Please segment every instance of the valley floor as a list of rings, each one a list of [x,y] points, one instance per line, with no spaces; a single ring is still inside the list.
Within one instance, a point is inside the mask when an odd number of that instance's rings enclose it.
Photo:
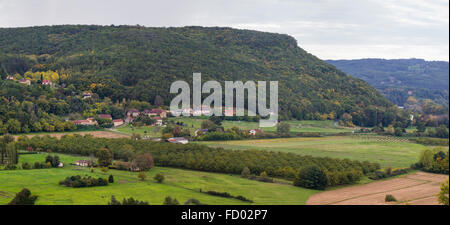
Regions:
[[[175,198],[182,204],[190,198],[194,198],[205,204],[218,205],[264,204],[271,205],[304,205],[309,197],[319,191],[301,188],[286,184],[278,183],[265,183],[242,178],[237,175],[233,175],[195,171],[162,167],[156,167],[145,173],[147,177],[145,181],[140,181],[136,172],[121,171],[110,169],[106,174],[97,168],[92,174],[88,168],[69,165],[75,161],[86,157],[58,154],[66,167],[62,168],[23,170],[0,170],[0,204],[6,204],[23,188],[28,188],[34,194],[40,196],[35,204],[50,205],[106,205],[113,194],[119,200],[131,197],[143,201],[147,201],[152,205],[161,205],[167,195]],[[72,175],[99,177],[107,178],[110,174],[114,176],[115,182],[107,186],[82,188],[73,188],[61,186],[58,182]],[[208,195],[199,191],[208,191],[227,192],[235,196],[241,195],[255,202],[250,203],[234,199]],[[20,163],[27,162],[31,164],[37,161],[45,161],[46,154],[20,155]],[[165,175],[165,181],[161,184],[154,181],[153,177],[159,173]]]
[[[418,172],[400,177],[379,181],[373,182],[367,184],[348,187],[319,193],[312,196],[308,199],[307,204],[312,205],[374,205],[397,204],[426,205],[437,205],[438,203],[436,195],[440,192],[440,184],[450,177],[447,175],[435,174],[422,172]],[[397,199],[397,202],[385,203],[385,197],[388,193],[392,195]]]

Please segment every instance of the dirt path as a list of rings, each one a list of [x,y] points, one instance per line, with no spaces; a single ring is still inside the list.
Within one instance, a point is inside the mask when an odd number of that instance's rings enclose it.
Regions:
[[[48,135],[54,137],[60,138],[65,135],[72,135],[76,134],[84,136],[84,135],[89,134],[99,138],[127,138],[131,136],[124,134],[116,132],[108,131],[87,131],[85,132],[77,132],[57,133],[37,134],[33,134],[25,135],[30,138],[31,138],[34,136],[43,136]],[[19,136],[15,136],[16,140]]]
[[[307,204],[312,205],[373,205],[396,204],[432,205],[438,204],[436,194],[440,193],[440,184],[450,177],[447,175],[434,174],[422,172],[417,172],[417,173],[406,175],[406,176],[382,181],[378,181],[367,184],[355,186],[329,191],[322,192],[314,195],[308,199]],[[393,195],[399,202],[387,203],[384,201],[387,194]]]

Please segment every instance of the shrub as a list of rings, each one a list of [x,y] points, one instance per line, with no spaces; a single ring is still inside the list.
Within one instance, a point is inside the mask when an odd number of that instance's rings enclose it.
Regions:
[[[202,190],[200,190],[200,192],[215,196],[218,196],[228,198],[232,198],[247,202],[253,203],[253,201],[246,198],[240,195],[238,196],[234,196],[227,192],[222,192],[210,191],[202,192]]]
[[[64,185],[64,186],[76,188],[85,187],[103,186],[107,186],[108,185],[108,181],[106,179],[102,178],[93,178],[89,176],[90,177],[82,177],[78,175],[76,176],[67,177],[65,180],[59,182],[60,185]]]
[[[395,197],[393,195],[389,194],[385,196],[385,202],[396,202],[397,201]]]
[[[140,170],[145,171],[149,170],[154,167],[154,161],[152,155],[149,153],[145,153],[137,156],[133,161],[132,166]]]
[[[138,174],[138,178],[142,181],[144,181],[146,179],[146,175],[145,172],[141,172]]]
[[[109,175],[108,180],[109,183],[114,183],[114,179],[113,175]]]
[[[164,205],[180,205],[177,199],[175,198],[172,199],[170,196],[167,196],[164,201],[163,204]]]
[[[31,191],[26,188],[24,188],[18,193],[17,193],[12,201],[7,204],[10,205],[34,205],[35,201],[37,200],[38,196],[31,195]]]
[[[438,202],[443,205],[449,205],[449,181],[448,179],[443,183],[441,185],[441,189],[440,193],[436,196],[438,197]]]
[[[246,178],[248,178],[251,174],[251,173],[248,167],[244,167],[244,168],[241,173],[241,177]]]
[[[101,170],[103,173],[107,173],[109,170],[109,168],[107,167],[102,167]]]
[[[26,162],[22,164],[22,169],[26,170],[31,169],[31,165],[28,163]]]
[[[4,168],[4,170],[16,170],[17,169],[17,165],[13,164],[7,164]]]
[[[154,176],[154,180],[159,183],[163,183],[164,179],[165,179],[164,175],[163,175],[159,173]]]
[[[183,204],[186,205],[207,205],[202,203],[198,200],[193,198],[192,198],[188,200]]]
[[[122,203],[116,199],[114,195],[111,196],[111,201],[107,203],[109,204],[107,205],[149,205],[148,202],[136,200],[135,199],[131,197],[127,199],[125,197],[122,202]]]
[[[294,185],[306,188],[313,189],[324,190],[325,188],[328,184],[328,179],[326,175],[319,167],[315,166],[308,166],[306,167],[301,169],[298,176],[294,181]]]

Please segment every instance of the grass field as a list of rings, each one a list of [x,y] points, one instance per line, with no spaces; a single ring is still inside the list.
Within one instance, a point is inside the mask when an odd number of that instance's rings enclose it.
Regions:
[[[334,121],[329,120],[325,121],[297,121],[294,120],[290,121],[285,121],[290,124],[292,133],[304,132],[335,133],[350,132],[354,129],[346,128],[334,125]],[[201,123],[207,118],[199,117],[180,117],[178,118],[169,118],[169,121],[179,122],[183,122],[185,124],[185,128],[190,129],[193,135],[195,130],[201,128]],[[240,129],[247,130],[259,128],[259,123],[255,122],[237,121],[223,121],[222,126],[227,129],[234,127],[239,127]],[[161,135],[157,128],[150,126],[144,126],[142,127],[135,127],[133,132],[143,135],[147,132],[148,137],[160,137]],[[132,134],[133,130],[130,125],[126,125],[126,126],[113,129],[119,132],[127,134]],[[275,132],[277,127],[266,127],[262,130],[269,132]]]
[[[13,198],[15,193],[26,187],[39,197],[36,204],[75,204],[79,205],[90,204],[107,204],[113,194],[120,200],[126,197],[133,197],[137,199],[147,201],[151,204],[162,204],[166,196],[175,197],[182,203],[191,198],[195,198],[206,204],[250,204],[239,200],[213,196],[202,193],[198,190],[208,191],[212,190],[222,192],[228,192],[233,195],[241,195],[254,201],[254,204],[305,204],[308,198],[319,191],[300,188],[285,184],[259,182],[241,178],[239,176],[177,169],[156,167],[147,172],[147,180],[139,181],[136,173],[114,170],[109,170],[106,174],[97,169],[92,174],[88,168],[73,166],[68,164],[84,157],[73,156],[58,154],[66,166],[63,168],[27,170],[0,171],[0,204],[6,204]],[[95,177],[106,177],[110,174],[114,175],[115,183],[102,187],[78,188],[71,188],[58,185],[58,182],[68,176],[85,174]],[[27,162],[44,161],[46,154],[20,155],[20,163]],[[156,173],[162,173],[166,178],[165,182],[161,184],[154,182],[152,178]]]
[[[381,167],[408,167],[417,161],[420,153],[422,150],[430,148],[419,144],[411,143],[405,139],[392,137],[371,135],[365,136],[364,135],[358,136],[338,136],[310,138],[289,138],[273,139],[255,140],[199,142],[212,147],[222,147],[228,149],[236,149],[240,150],[247,149],[278,151],[323,157],[342,158],[380,163]]]

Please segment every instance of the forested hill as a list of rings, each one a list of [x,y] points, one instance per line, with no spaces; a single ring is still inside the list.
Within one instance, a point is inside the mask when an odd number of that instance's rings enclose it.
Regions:
[[[427,61],[420,59],[397,59],[393,60],[377,59],[361,59],[357,60],[327,60],[327,62],[334,65],[341,70],[351,75],[364,80],[374,87],[380,90],[383,94],[395,104],[402,105],[406,102],[410,95],[418,99],[431,99],[439,104],[444,104],[448,105],[449,75],[449,63],[444,61]]]
[[[364,81],[352,77],[301,49],[294,38],[286,35],[228,28],[211,27],[149,28],[138,26],[101,26],[65,25],[22,28],[0,28],[0,63],[10,75],[27,77],[34,72],[57,72],[55,80],[61,88],[73,87],[72,94],[76,95],[88,89],[101,97],[109,97],[113,102],[132,99],[153,103],[156,95],[161,95],[167,106],[174,96],[168,93],[170,84],[176,80],[192,81],[192,72],[201,72],[203,81],[210,79],[221,81],[230,80],[279,80],[280,106],[284,117],[303,119],[336,118],[347,112],[357,113],[359,119],[366,118],[364,111],[370,106],[392,107],[390,102]]]

